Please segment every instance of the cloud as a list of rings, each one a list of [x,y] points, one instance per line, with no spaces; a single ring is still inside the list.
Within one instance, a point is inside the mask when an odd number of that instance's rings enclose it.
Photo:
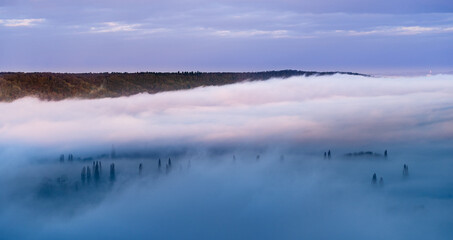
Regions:
[[[104,22],[99,24],[95,27],[90,27],[88,31],[83,31],[78,33],[91,33],[95,34],[108,33],[129,33],[129,39],[139,39],[146,36],[151,35],[161,35],[169,33],[173,31],[173,29],[166,28],[160,27],[147,27],[145,23],[137,23],[129,24],[117,22]],[[76,26],[76,30],[83,29],[81,26]]]
[[[289,37],[288,31],[286,30],[274,30],[270,31],[266,30],[245,30],[241,31],[221,30],[216,30],[212,32],[212,35],[222,37],[234,37],[232,38],[241,37],[262,37],[281,38],[285,38]]]
[[[129,32],[138,31],[142,25],[143,24],[126,24],[118,22],[104,22],[98,25],[101,25],[97,27],[91,27],[90,30],[91,33],[103,33],[122,32]]]
[[[0,19],[0,25],[2,25],[8,27],[29,27],[34,26],[45,21],[45,19],[41,18],[37,19]]]
[[[394,27],[378,27],[372,30],[363,31],[355,30],[336,30],[335,33],[344,34],[352,36],[380,35],[388,35],[392,36],[397,35],[409,35],[432,34],[437,34],[448,33],[453,32],[453,26],[435,26],[431,27],[413,26],[396,26]]]

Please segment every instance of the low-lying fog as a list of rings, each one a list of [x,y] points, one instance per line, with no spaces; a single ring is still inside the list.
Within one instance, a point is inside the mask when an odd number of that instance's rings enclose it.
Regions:
[[[398,78],[379,78],[343,75],[317,77],[295,77],[155,94],[142,94],[114,99],[72,100],[45,102],[32,98],[26,98],[10,103],[0,103],[0,239],[453,239],[453,75]]]

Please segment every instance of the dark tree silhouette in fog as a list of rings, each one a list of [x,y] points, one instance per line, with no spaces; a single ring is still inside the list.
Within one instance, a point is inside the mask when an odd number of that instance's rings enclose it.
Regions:
[[[99,164],[100,163],[96,162],[94,172],[94,179],[97,183],[100,179],[100,177]]]
[[[139,175],[143,174],[142,173],[143,166],[141,162],[139,165]]]
[[[376,184],[377,182],[377,177],[375,172],[372,177],[372,184]]]
[[[91,181],[91,171],[89,166],[87,166],[87,182],[90,183]]]
[[[113,162],[110,166],[110,181],[112,181],[112,182],[116,180],[115,167],[114,163]]]
[[[403,177],[408,177],[409,175],[408,165],[404,164],[403,167]]]
[[[168,174],[170,172],[172,165],[171,160],[169,157],[168,162],[166,165],[166,173]]]

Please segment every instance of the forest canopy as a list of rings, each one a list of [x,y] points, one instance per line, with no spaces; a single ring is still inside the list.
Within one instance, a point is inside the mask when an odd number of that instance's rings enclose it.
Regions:
[[[156,72],[120,73],[116,72],[94,73],[57,73],[39,72],[33,73],[11,72],[0,73],[0,101],[11,101],[28,96],[32,96],[44,100],[49,100],[56,101],[71,98],[78,98],[89,99],[111,97],[129,96],[140,93],[149,93],[151,94],[160,92],[187,89],[203,86],[217,86],[246,81],[266,80],[272,78],[286,78],[294,76],[309,76],[341,74],[361,75],[362,74],[347,72],[322,72],[290,70],[283,70],[279,71],[249,72],[172,72],[174,73]]]

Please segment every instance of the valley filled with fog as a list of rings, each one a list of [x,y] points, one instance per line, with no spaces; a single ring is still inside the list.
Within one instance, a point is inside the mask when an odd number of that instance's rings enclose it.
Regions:
[[[33,98],[24,98],[8,103],[0,103],[0,235],[2,239],[450,239],[453,235],[453,97],[453,75],[408,77],[369,77],[336,74],[332,76],[295,77],[238,83],[229,85],[124,97],[83,100],[43,101]]]

